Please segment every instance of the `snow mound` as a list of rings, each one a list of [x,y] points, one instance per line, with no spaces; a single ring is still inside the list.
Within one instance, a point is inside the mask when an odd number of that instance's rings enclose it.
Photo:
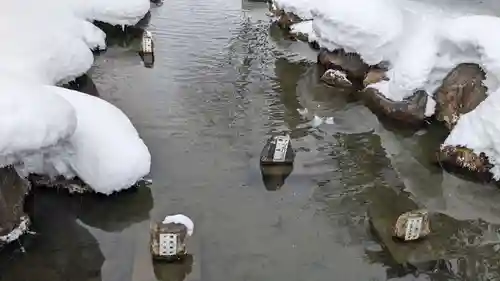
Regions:
[[[495,166],[490,170],[496,180],[500,180],[500,123],[494,116],[500,116],[500,89],[489,95],[486,100],[481,103],[472,111],[461,116],[458,122],[445,141],[444,145],[463,145],[477,153],[483,152],[488,156],[490,163]]]
[[[123,112],[111,104],[99,98],[82,93],[52,86],[46,86],[70,103],[75,108],[77,119],[76,131],[69,139],[70,149],[60,156],[68,163],[72,171],[91,187],[101,193],[107,194],[130,187],[139,179],[149,173],[151,161],[150,153],[130,121]],[[65,170],[60,173],[68,172]]]
[[[291,25],[290,29],[290,33],[293,34],[302,34],[307,35],[308,41],[310,42],[314,42],[317,40],[317,36],[314,31],[312,26],[313,22],[312,20],[306,20],[308,21],[304,21]]]
[[[278,8],[284,10],[285,12],[289,12],[294,14],[304,20],[312,19],[312,15],[311,11],[313,7],[317,4],[323,4],[318,0],[275,0],[274,2]]]
[[[78,176],[97,192],[107,194],[128,188],[149,172],[151,159],[150,154],[131,122],[122,111],[103,100],[74,91],[52,86],[69,81],[87,72],[93,63],[92,49],[105,49],[105,34],[89,21],[96,20],[107,22],[111,24],[134,25],[148,12],[150,5],[149,0],[41,0],[9,1],[2,3],[0,11],[0,36],[5,39],[0,46],[0,101],[1,111],[0,132],[3,136],[0,142],[0,166],[15,164],[18,171],[23,175],[32,172],[71,177]]]
[[[383,60],[390,59],[394,49],[392,45],[399,37],[403,30],[403,16],[401,10],[390,0],[352,0],[347,2],[337,1],[326,1],[312,9],[313,21],[313,29],[318,37],[318,42],[322,47],[332,50],[343,48],[348,52],[356,52],[360,54],[364,61],[370,64],[376,64]]]
[[[5,136],[0,139],[0,166],[5,166],[18,162],[23,155],[27,155],[35,152],[40,149],[47,148],[57,145],[59,142],[69,138],[75,132],[77,122],[75,110],[66,100],[62,99],[51,91],[39,85],[31,85],[7,76],[0,76],[0,119],[0,135]]]
[[[194,231],[194,224],[192,220],[188,217],[184,215],[180,214],[175,214],[177,215],[172,215],[166,216],[162,223],[164,224],[173,223],[177,224],[181,224],[185,225],[188,230],[188,236],[192,236],[192,235]]]

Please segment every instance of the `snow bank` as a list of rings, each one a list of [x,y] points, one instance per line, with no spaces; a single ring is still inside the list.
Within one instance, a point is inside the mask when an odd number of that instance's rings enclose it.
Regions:
[[[2,106],[0,126],[0,166],[15,164],[21,173],[42,172],[51,175],[78,176],[98,192],[107,194],[129,187],[150,171],[150,154],[129,119],[118,109],[105,101],[78,92],[52,86],[57,83],[69,81],[87,72],[93,63],[92,49],[105,49],[105,34],[88,21],[97,20],[113,24],[130,25],[137,23],[149,10],[150,4],[149,0],[32,0],[18,1],[8,0],[3,3],[0,12],[0,36],[5,39],[0,46],[0,106]]]
[[[322,0],[274,0],[275,5],[276,3],[277,8],[294,14],[301,18],[303,20],[307,20],[313,18],[311,11],[317,4],[322,4]]]
[[[463,145],[472,150],[477,154],[484,152],[489,158],[490,164],[496,165],[490,170],[496,180],[500,180],[500,123],[496,117],[500,116],[500,89],[489,95],[486,100],[479,104],[473,111],[461,116],[458,122],[445,141],[444,145]]]
[[[31,85],[7,76],[0,76],[0,119],[0,159],[0,166],[4,166],[16,163],[24,156],[32,153],[44,148],[48,148],[57,145],[59,142],[68,138],[75,132],[77,122],[74,108],[70,104],[48,89],[44,89],[41,85]]]
[[[303,34],[307,36],[309,42],[314,42],[317,40],[317,36],[314,31],[312,26],[313,22],[312,20],[306,20],[308,21],[304,21],[291,25],[290,29],[290,33],[293,34]]]
[[[322,47],[332,50],[340,48],[344,48],[347,52],[356,52],[360,54],[364,61],[370,64],[375,64],[385,59],[390,59],[393,52],[392,44],[397,40],[403,29],[403,20],[402,13],[394,3],[390,0],[352,0],[350,1],[326,1],[320,6],[318,5],[312,9],[313,21],[313,29],[318,37],[318,42]]]
[[[67,174],[72,172],[79,176],[85,183],[102,193],[108,194],[130,187],[139,179],[149,173],[151,158],[148,150],[132,124],[122,111],[104,100],[86,94],[52,86],[45,86],[70,103],[75,109],[78,122],[74,134],[68,139],[69,143],[68,149],[59,155],[67,167],[58,167],[60,174]]]

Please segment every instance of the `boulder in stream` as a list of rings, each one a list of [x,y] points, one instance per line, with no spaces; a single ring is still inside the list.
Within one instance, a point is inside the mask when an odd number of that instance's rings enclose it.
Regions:
[[[279,18],[278,17],[277,23],[279,27],[285,30],[289,30],[291,25],[298,23],[302,21],[302,19],[296,15],[290,12],[286,12],[283,10],[281,10],[277,13]]]
[[[486,182],[490,181],[492,177],[490,170],[493,166],[489,161],[484,152],[477,154],[472,150],[464,146],[441,145],[441,146],[437,154],[437,159],[443,168],[447,169],[448,171],[455,172],[464,176],[480,180]]]
[[[332,69],[340,71],[345,73],[346,77],[352,82],[360,85],[365,78],[365,76],[369,69],[369,67],[361,58],[358,53],[348,53],[341,49],[331,52],[325,49],[322,49],[319,51],[317,63],[321,65],[327,69]]]
[[[20,177],[16,171],[11,165],[6,167],[0,168],[0,227],[0,247],[6,244],[16,240],[27,231],[30,223],[29,218],[24,212],[24,200],[30,188],[29,182]]]
[[[461,115],[469,112],[476,108],[479,103],[485,100],[487,88],[482,81],[486,79],[486,75],[479,65],[468,63],[463,63],[454,68],[446,77],[443,82],[434,95],[437,103],[436,108],[437,113],[436,118],[444,123],[449,130],[453,129]]]
[[[388,118],[405,124],[417,126],[423,124],[425,117],[425,112],[428,96],[425,91],[417,91],[411,96],[401,101],[394,101],[386,97],[376,89],[368,87],[361,91],[357,94],[364,103],[369,108],[375,113],[379,113]]]

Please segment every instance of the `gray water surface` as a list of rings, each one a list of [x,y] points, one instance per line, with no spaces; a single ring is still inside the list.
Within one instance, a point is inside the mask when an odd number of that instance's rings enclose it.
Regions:
[[[318,82],[319,73],[315,61],[315,53],[305,44],[285,40],[279,30],[270,26],[264,3],[250,3],[239,0],[167,0],[163,6],[153,9],[149,26],[156,39],[156,63],[153,69],[144,68],[133,49],[114,44],[106,53],[96,57],[95,65],[89,74],[100,96],[121,108],[136,126],[152,154],[152,186],[108,198],[69,196],[52,192],[36,191],[33,204],[38,235],[26,243],[27,254],[3,251],[0,256],[0,280],[68,280],[141,281],[160,280],[233,281],[396,280],[500,280],[497,248],[500,219],[500,192],[494,188],[463,181],[429,164],[443,134],[440,127],[417,133],[399,130],[383,124],[366,108]],[[383,203],[402,188],[403,184],[421,206],[447,214],[456,221],[455,228],[437,230],[449,232],[452,243],[472,246],[467,257],[446,260],[443,268],[432,266],[426,269],[414,269],[397,266],[366,229],[366,208],[374,202],[391,209],[391,202]],[[188,245],[191,256],[184,264],[152,264],[148,249],[150,221],[175,213],[184,213],[195,221],[195,233]],[[293,171],[279,190],[269,191],[263,182],[259,165],[259,154],[269,134],[284,131],[291,133],[297,154]],[[320,116],[334,116],[335,124],[311,128],[306,120],[298,114],[297,108],[305,108]]]

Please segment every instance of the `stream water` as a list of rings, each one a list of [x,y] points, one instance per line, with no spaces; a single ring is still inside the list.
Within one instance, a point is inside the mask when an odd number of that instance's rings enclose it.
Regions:
[[[37,234],[23,243],[27,253],[15,249],[0,252],[0,280],[25,281],[99,280],[108,281],[195,280],[203,281],[304,280],[500,280],[499,258],[500,192],[493,187],[466,182],[429,164],[445,132],[440,126],[414,132],[397,129],[381,123],[368,109],[318,82],[319,73],[315,63],[316,55],[306,44],[285,40],[280,31],[270,26],[266,4],[237,0],[168,0],[163,6],[152,9],[149,28],[155,36],[156,60],[154,68],[144,68],[136,52],[118,38],[111,38],[109,51],[99,56],[89,74],[89,89],[120,108],[131,118],[152,153],[152,186],[106,198],[91,196],[69,196],[55,192],[35,191],[32,205]],[[434,229],[449,232],[450,239],[469,247],[470,251],[463,257],[446,259],[443,266],[414,269],[396,265],[368,231],[365,218],[367,207],[374,202],[383,202],[382,208],[391,208],[390,195],[400,191],[401,181],[420,206],[451,216],[457,229]],[[148,250],[149,222],[174,213],[184,213],[195,221],[195,233],[188,245],[191,256],[182,264],[152,264]],[[266,140],[272,133],[289,131],[297,154],[293,171],[280,189],[272,191],[263,181],[259,165],[259,156]],[[321,116],[334,116],[335,125],[324,124],[314,129],[297,111],[299,107]]]

